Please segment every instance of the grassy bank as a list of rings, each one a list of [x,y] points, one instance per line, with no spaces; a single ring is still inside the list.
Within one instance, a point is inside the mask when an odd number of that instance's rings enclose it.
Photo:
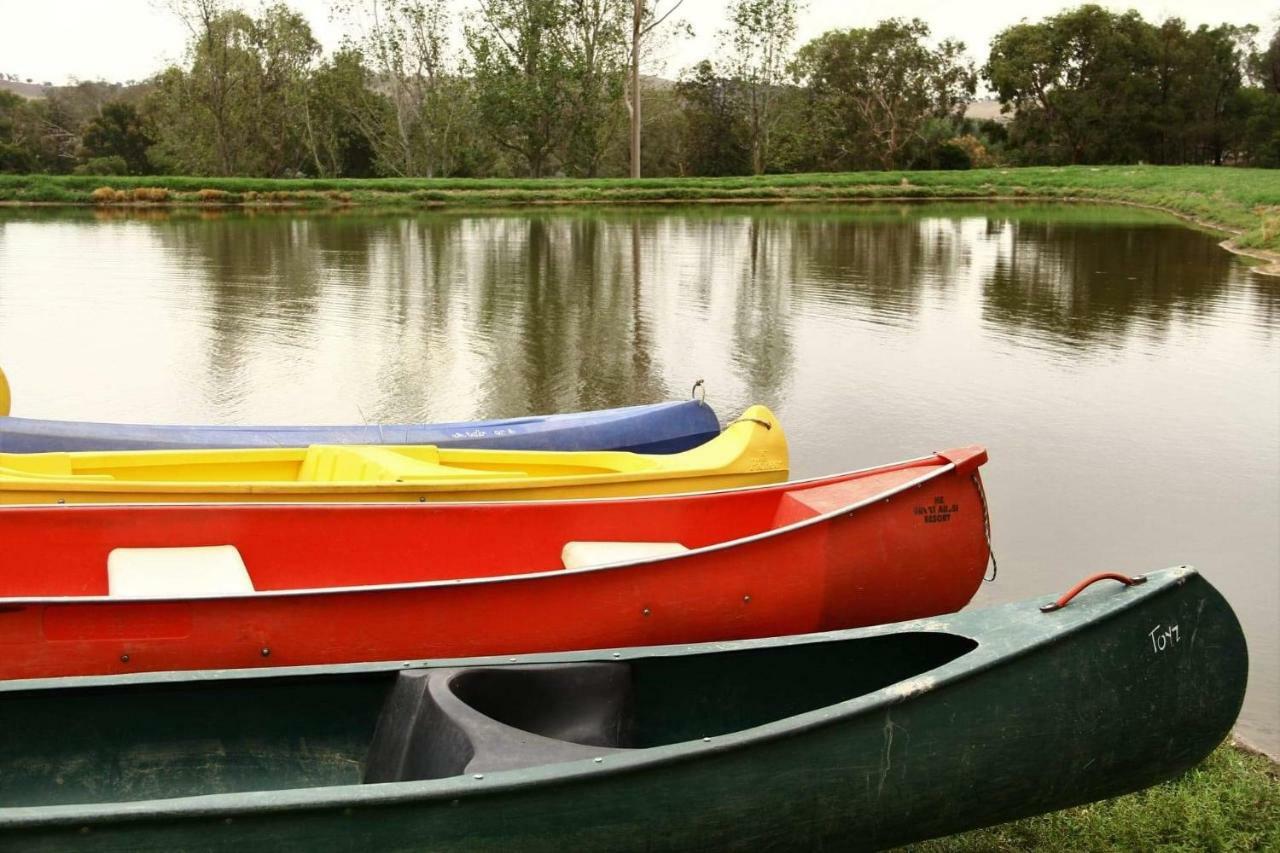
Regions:
[[[886,199],[982,199],[1001,198],[1072,199],[1136,204],[1166,210],[1231,234],[1236,248],[1273,253],[1280,260],[1280,171],[1205,167],[1128,166],[1124,167],[1039,167],[943,172],[870,172],[718,178],[580,179],[323,179],[272,180],[245,178],[40,176],[0,175],[0,202],[104,205],[385,206],[398,207],[554,204],[701,202],[829,202]]]
[[[1218,748],[1204,763],[1179,779],[1127,796],[904,848],[912,853],[995,853],[1033,850],[1045,853],[1124,850],[1129,851],[1280,851],[1280,777],[1277,766],[1268,759],[1226,744]],[[982,797],[981,788],[970,792],[976,800]]]

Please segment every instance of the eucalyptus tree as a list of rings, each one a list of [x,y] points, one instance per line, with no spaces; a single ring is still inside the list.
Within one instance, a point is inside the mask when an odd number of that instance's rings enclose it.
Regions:
[[[450,41],[451,20],[446,0],[343,0],[335,5],[336,13],[356,35],[344,45],[348,61],[357,57],[368,70],[367,84],[362,90],[349,90],[343,105],[374,146],[381,169],[395,175],[432,175],[452,173],[467,93],[467,83],[461,79]]]
[[[67,170],[64,148],[58,132],[51,134],[50,129],[58,124],[49,116],[49,105],[43,100],[29,100],[11,92],[0,90],[0,172],[24,173],[37,172],[62,172]]]
[[[622,121],[628,48],[627,34],[628,0],[570,0],[565,5],[563,38],[568,74],[565,84],[568,90],[567,109],[568,134],[561,161],[568,172],[591,177],[597,176],[610,141],[616,137]]]
[[[630,177],[641,178],[642,94],[640,72],[642,60],[653,45],[655,36],[659,30],[683,4],[683,0],[673,0],[665,4],[659,0],[632,0],[630,38],[628,64],[627,105],[629,117],[629,143]],[[679,28],[688,33],[692,33],[688,25],[682,22]]]
[[[1026,160],[1052,162],[1223,162],[1239,158],[1240,141],[1252,119],[1240,113],[1254,113],[1261,102],[1250,96],[1248,105],[1241,105],[1241,93],[1256,28],[1202,25],[1193,30],[1176,18],[1152,25],[1135,12],[1114,13],[1096,5],[1084,5],[1034,23],[1024,22],[1001,31],[993,41],[984,73],[1014,116],[1010,136]]]
[[[1136,11],[1116,14],[1095,5],[1084,5],[1035,23],[1024,22],[1002,31],[993,40],[984,73],[1001,99],[1015,112],[1013,135],[1033,159],[1077,163],[1137,159],[1143,154],[1135,149],[1135,138],[1149,130],[1150,112],[1158,97],[1154,70],[1156,46],[1160,41]],[[1185,30],[1179,35],[1173,26],[1166,35],[1177,49],[1185,46]],[[1174,58],[1175,79],[1182,73],[1185,60]]]
[[[792,70],[808,90],[814,143],[829,168],[864,168],[871,165],[887,169],[904,167],[914,147],[923,143],[930,123],[940,119],[959,118],[976,88],[976,74],[964,56],[964,44],[945,39],[935,47],[929,46],[930,28],[921,20],[888,19],[871,28],[832,30],[800,48]]]
[[[749,138],[749,131],[736,101],[735,89],[738,82],[725,77],[709,60],[703,60],[677,84],[676,92],[683,103],[684,121],[684,156],[691,174],[710,176],[741,175],[752,168],[752,153]]]
[[[189,36],[187,52],[191,68],[170,67],[157,77],[157,89],[149,100],[150,110],[159,117],[157,124],[162,129],[159,144],[160,156],[177,170],[230,176],[240,171],[241,141],[248,118],[243,109],[245,84],[250,74],[248,67],[249,38],[252,20],[223,0],[169,0],[168,7],[186,26]]]
[[[570,65],[563,36],[566,6],[562,0],[480,0],[478,9],[464,28],[469,55],[469,67],[475,86],[479,119],[497,146],[518,158],[529,176],[542,177],[554,161],[555,150],[565,137]]]
[[[299,118],[305,115],[310,79],[321,49],[305,18],[282,3],[266,6],[252,22],[250,44],[254,61],[250,67],[251,75],[247,85],[249,100],[248,108],[253,118],[249,125],[251,145],[256,154],[252,161],[257,173],[275,176],[298,174],[307,160],[305,125]]]
[[[1277,19],[1277,28],[1269,41],[1265,50],[1257,53],[1252,63],[1252,72],[1261,85],[1272,93],[1280,96],[1280,19]]]
[[[158,134],[154,155],[165,168],[182,173],[226,175],[284,175],[297,173],[307,160],[301,121],[310,72],[320,50],[305,19],[281,3],[263,8],[257,18],[217,0],[175,0],[172,6],[189,28],[188,67],[172,67],[158,75],[144,106]]]
[[[104,105],[98,115],[88,122],[83,132],[81,142],[81,156],[90,160],[118,157],[125,165],[126,173],[134,175],[148,174],[152,168],[146,152],[155,141],[136,105],[118,99]]]
[[[720,34],[721,46],[726,55],[725,64],[729,74],[738,84],[735,90],[743,102],[751,156],[752,172],[760,175],[768,165],[771,132],[778,118],[778,90],[784,82],[789,59],[788,51],[795,35],[797,14],[800,8],[800,0],[730,0],[728,7],[729,27]]]
[[[359,50],[347,45],[340,48],[317,68],[311,78],[303,113],[310,164],[309,171],[320,177],[368,177],[380,170],[394,173],[394,156],[401,151],[398,135],[390,130],[396,126],[392,104],[387,97],[374,90],[370,73]]]

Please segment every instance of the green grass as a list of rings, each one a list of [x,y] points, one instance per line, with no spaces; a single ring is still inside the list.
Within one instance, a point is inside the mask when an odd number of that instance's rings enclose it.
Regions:
[[[0,175],[0,201],[92,205],[91,193],[100,186],[123,190],[159,186],[171,191],[170,205],[230,204],[246,206],[373,207],[511,206],[537,204],[598,204],[732,202],[836,202],[883,199],[981,199],[992,198],[1082,200],[1135,204],[1166,210],[1233,234],[1237,247],[1280,253],[1280,170],[1197,167],[1116,166],[1108,167],[1040,167],[953,171],[827,173],[718,178],[576,179],[267,179],[245,178],[47,176]],[[201,201],[198,194],[204,188],[232,194],[215,201]]]
[[[1000,853],[1032,850],[1047,853],[1076,853],[1080,851],[1247,851],[1280,851],[1280,777],[1277,766],[1267,759],[1229,745],[1222,745],[1199,766],[1178,779],[1131,795],[907,847],[909,853]],[[970,795],[981,799],[982,791],[977,788]]]

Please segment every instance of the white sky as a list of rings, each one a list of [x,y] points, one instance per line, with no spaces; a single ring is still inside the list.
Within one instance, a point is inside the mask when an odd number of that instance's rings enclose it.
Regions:
[[[185,34],[183,26],[155,0],[0,0],[0,72],[60,85],[74,78],[119,81],[144,78],[182,56]],[[954,0],[896,0],[892,4],[857,2],[850,0],[810,0],[799,21],[797,45],[831,28],[871,25],[883,17],[919,17],[929,23],[936,37],[961,38],[979,65],[985,57],[987,43],[997,31],[1023,18],[1034,20],[1080,4],[1074,0],[1005,0],[977,3]],[[1176,15],[1193,26],[1203,23],[1255,24],[1269,35],[1280,13],[1278,0],[1135,0],[1101,4],[1118,11],[1134,7],[1152,22]],[[670,77],[714,51],[716,31],[723,27],[724,3],[719,0],[686,0],[679,13],[694,26],[695,37],[673,43],[665,70],[658,71]],[[341,27],[330,19],[330,0],[288,0],[288,4],[305,15],[326,51],[337,46],[343,35]],[[452,0],[458,19],[473,7],[473,0]],[[241,0],[242,7],[255,10],[262,0]]]

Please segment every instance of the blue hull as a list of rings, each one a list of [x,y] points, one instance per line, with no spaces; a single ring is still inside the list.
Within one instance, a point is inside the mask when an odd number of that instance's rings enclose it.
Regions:
[[[399,444],[506,449],[571,451],[586,450],[620,450],[648,453],[675,453],[695,447],[719,434],[719,425],[713,410],[702,401],[689,400],[586,412],[499,420],[433,424],[325,426],[213,426],[115,424],[0,417],[0,452],[19,453],[108,450],[165,450],[309,446],[315,444]]]

